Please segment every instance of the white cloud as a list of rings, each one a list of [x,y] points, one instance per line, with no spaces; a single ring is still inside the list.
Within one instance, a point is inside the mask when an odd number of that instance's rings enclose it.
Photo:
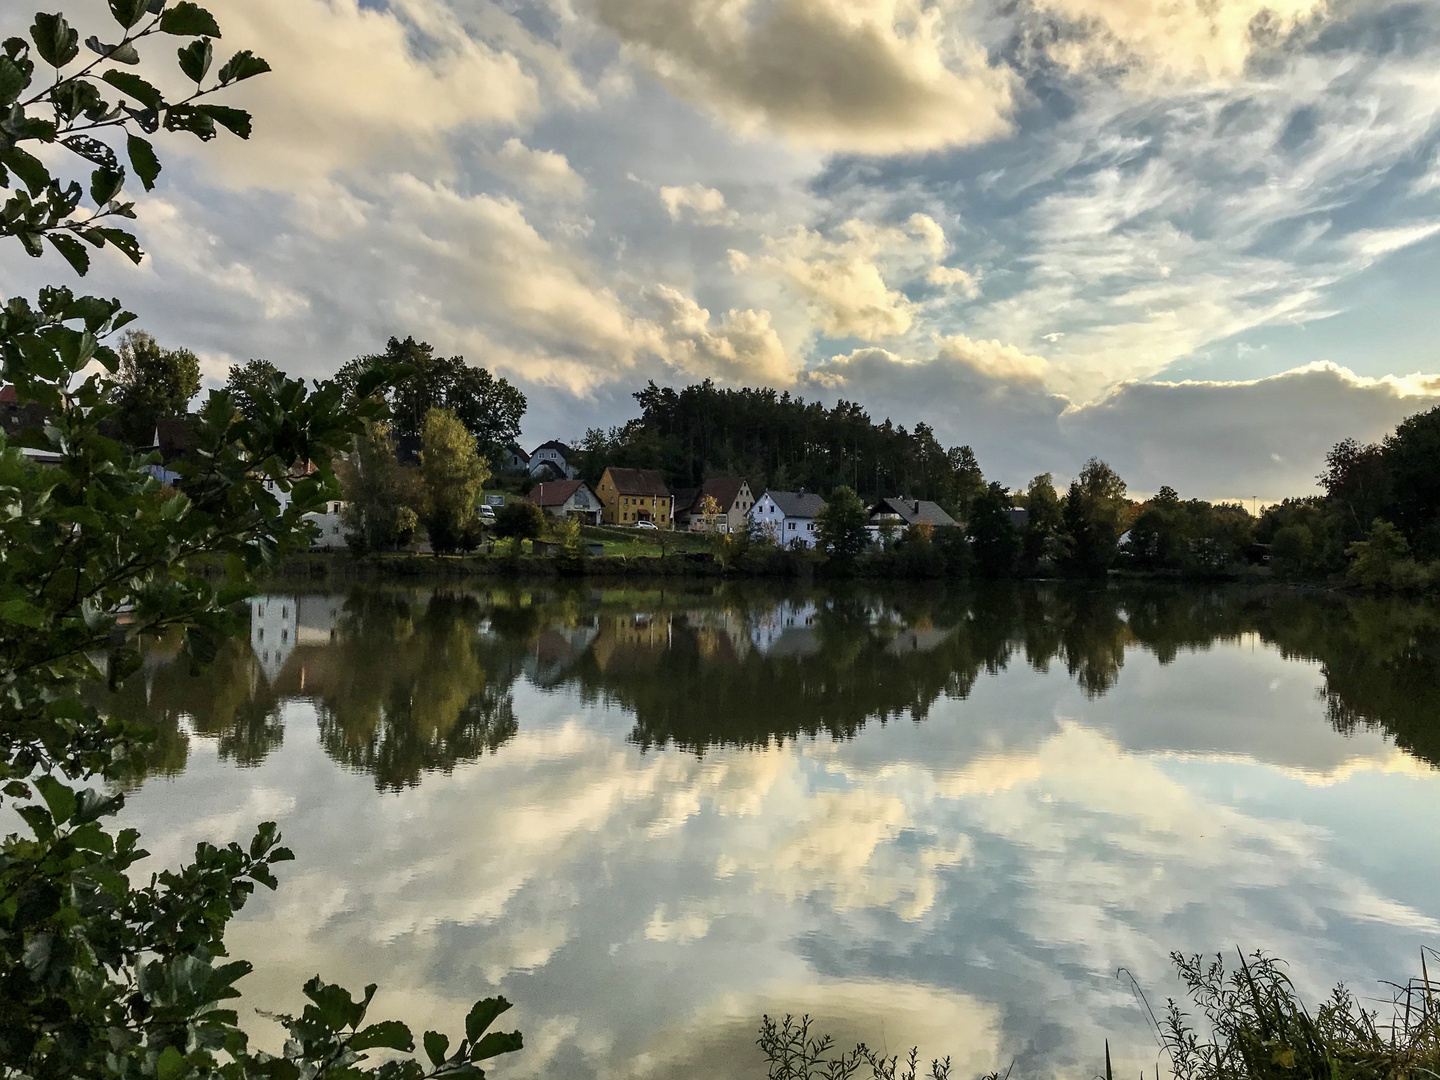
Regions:
[[[729,225],[738,220],[738,214],[726,206],[725,195],[720,191],[697,183],[685,186],[666,186],[660,188],[660,199],[672,221],[680,221],[687,210],[698,223],[705,225]]]
[[[973,289],[973,278],[963,271],[939,265],[949,246],[942,227],[928,215],[915,213],[901,226],[875,225],[859,219],[848,220],[826,234],[800,226],[778,238],[767,238],[762,256],[753,259],[744,253],[731,252],[731,269],[739,274],[754,268],[780,277],[809,304],[816,324],[827,336],[875,341],[907,334],[923,309],[894,286],[918,282]]]
[[[991,340],[976,341],[963,335],[952,335],[941,339],[938,354],[939,360],[956,362],[966,365],[982,375],[1006,382],[1040,384],[1050,366],[1043,356],[1026,353],[1014,346]]]
[[[253,111],[256,132],[248,144],[225,138],[197,153],[211,176],[221,184],[287,188],[302,187],[347,169],[419,158],[434,165],[443,161],[443,139],[467,124],[513,124],[538,113],[542,102],[541,85],[514,54],[458,31],[447,19],[431,18],[431,29],[446,32],[419,55],[409,39],[415,24],[395,11],[361,7],[356,0],[217,0],[211,6],[225,34],[220,49],[250,48],[270,62],[273,72],[244,84],[226,99]],[[434,5],[413,3],[404,6],[413,13],[435,12]]]
[[[1040,6],[1072,24],[1077,33],[1062,35],[1048,50],[1055,59],[1073,69],[1117,66],[1136,69],[1143,77],[1212,80],[1241,76],[1252,54],[1326,12],[1326,0],[1088,0],[1039,0]]]
[[[712,325],[709,311],[675,289],[661,286],[654,291],[665,312],[663,322],[667,335],[666,357],[685,374],[696,377],[717,377],[724,381],[787,384],[794,381],[797,366],[789,359],[767,311],[731,310],[718,324]]]
[[[531,149],[518,138],[512,137],[503,144],[493,159],[497,169],[526,190],[572,199],[581,198],[585,192],[585,181],[574,171],[565,155],[554,151]]]
[[[1013,79],[1006,70],[989,67],[981,48],[953,34],[942,9],[910,0],[780,0],[765,4],[742,0],[583,0],[583,6],[624,43],[629,53],[663,83],[744,133],[773,132],[796,144],[820,149],[886,154],[935,149],[982,141],[1008,131]]]

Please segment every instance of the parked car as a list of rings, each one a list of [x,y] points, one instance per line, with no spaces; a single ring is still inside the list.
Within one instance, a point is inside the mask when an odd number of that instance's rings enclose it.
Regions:
[[[479,507],[479,514],[482,520],[489,522],[493,522],[496,516],[494,508],[490,505],[483,505]]]
[[[634,528],[638,529],[653,530],[657,530],[658,528],[654,523],[650,521],[641,520],[634,523]]]

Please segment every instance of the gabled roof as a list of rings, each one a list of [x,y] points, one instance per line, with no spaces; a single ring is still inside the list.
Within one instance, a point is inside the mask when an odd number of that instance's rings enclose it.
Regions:
[[[809,519],[818,517],[819,512],[827,503],[815,493],[766,490],[765,494],[773,501],[785,517]]]
[[[621,468],[611,467],[606,470],[616,488],[617,492],[623,495],[636,496],[670,497],[671,494],[660,473],[654,470]]]
[[[538,484],[527,494],[526,500],[540,507],[563,506],[580,488],[589,488],[583,480],[568,480],[564,481],[549,481]]]
[[[557,440],[550,440],[536,447],[535,451],[532,452],[531,457],[543,450],[548,449],[553,449],[559,451],[562,457],[567,460],[575,454],[574,450],[564,443]]]
[[[18,396],[16,388],[13,384],[5,384],[0,390],[0,404],[14,404],[18,403]]]
[[[527,451],[519,444],[515,442],[510,442],[506,448],[506,452],[513,455],[525,459],[527,463],[532,454]]]
[[[876,515],[892,514],[900,517],[906,524],[927,523],[936,527],[955,527],[958,523],[935,502],[900,498],[886,498],[880,500],[872,510],[872,518]]]
[[[673,488],[671,492],[677,516],[689,513],[695,510],[699,500],[700,489],[692,488]]]
[[[159,450],[163,460],[167,465],[176,458],[184,455],[191,447],[198,417],[188,415],[179,417],[164,417],[157,419],[154,448]]]
[[[739,497],[740,493],[746,482],[742,477],[720,477],[705,481],[693,501],[693,508],[698,511],[700,502],[707,496],[714,497],[722,512],[728,512]]]

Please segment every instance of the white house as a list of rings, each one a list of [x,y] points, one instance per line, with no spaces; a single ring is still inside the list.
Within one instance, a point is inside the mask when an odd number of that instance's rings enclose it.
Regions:
[[[814,493],[775,491],[767,490],[750,510],[749,517],[779,545],[789,547],[797,541],[812,549],[817,543],[817,517],[826,504],[824,500]]]
[[[286,595],[261,595],[251,599],[251,645],[267,682],[273,682],[297,644],[299,613],[298,598]]]
[[[766,612],[752,616],[749,631],[750,642],[759,653],[768,658],[784,656],[802,656],[813,655],[819,651],[819,640],[814,628],[819,612],[814,602],[796,602],[787,600]]]
[[[312,538],[311,545],[312,550],[344,549],[348,546],[345,537],[342,516],[345,503],[339,500],[333,500],[326,503],[323,511],[305,514],[305,520],[317,527],[318,533]],[[282,513],[289,505],[292,497],[289,491],[281,491],[273,481],[267,479],[264,483],[265,489],[276,498]]]
[[[530,456],[528,467],[531,476],[539,477],[548,472],[553,474],[559,479],[577,479],[580,474],[578,467],[572,464],[576,456],[574,451],[565,444],[552,439],[538,447]]]
[[[531,455],[516,443],[511,442],[502,453],[498,470],[508,472],[528,472]]]
[[[599,499],[584,481],[574,479],[562,481],[543,481],[535,486],[525,498],[536,505],[550,517],[562,520],[572,517],[579,519],[582,524],[594,525],[599,523],[602,505]]]

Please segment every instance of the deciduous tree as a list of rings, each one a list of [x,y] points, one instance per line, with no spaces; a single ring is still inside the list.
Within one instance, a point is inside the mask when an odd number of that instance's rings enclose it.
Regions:
[[[476,506],[490,473],[487,464],[477,453],[475,439],[452,411],[435,408],[426,414],[422,432],[423,446],[420,456],[420,473],[425,489],[425,499],[422,517],[432,548],[437,552],[453,552],[465,546],[467,535],[476,535],[478,518]]]

